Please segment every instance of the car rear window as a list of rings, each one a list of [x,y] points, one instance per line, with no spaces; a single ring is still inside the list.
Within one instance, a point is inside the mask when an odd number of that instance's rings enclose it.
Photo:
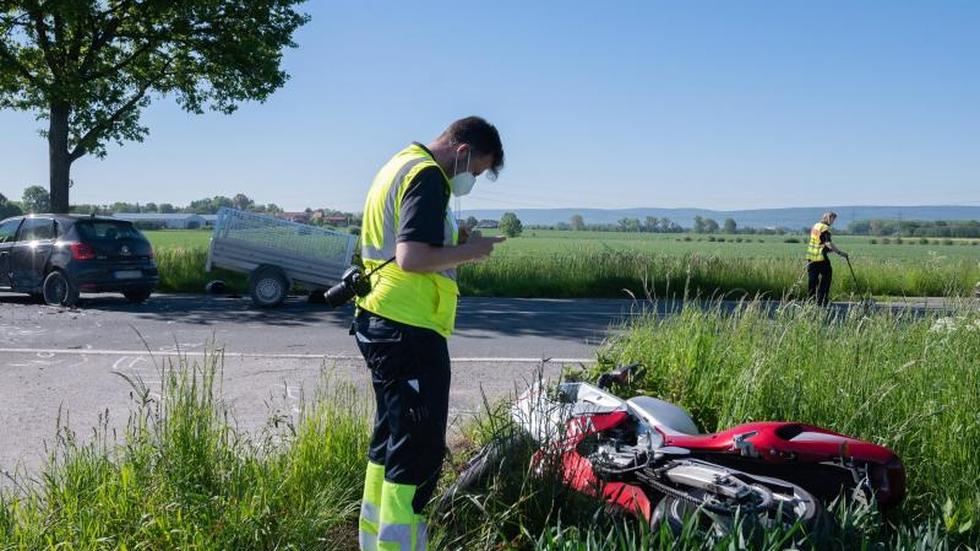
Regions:
[[[125,239],[143,239],[142,234],[130,223],[124,222],[102,221],[82,221],[75,224],[80,237],[84,240],[88,240],[107,241]]]

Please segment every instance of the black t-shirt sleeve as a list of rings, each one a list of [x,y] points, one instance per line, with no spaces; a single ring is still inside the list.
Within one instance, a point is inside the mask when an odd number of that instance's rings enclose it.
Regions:
[[[446,208],[448,204],[448,189],[440,170],[435,166],[421,170],[409,185],[402,199],[399,216],[399,226],[395,242],[420,242],[441,246],[444,240]]]
[[[823,244],[831,241],[831,235],[829,231],[825,231],[820,234],[820,243]]]

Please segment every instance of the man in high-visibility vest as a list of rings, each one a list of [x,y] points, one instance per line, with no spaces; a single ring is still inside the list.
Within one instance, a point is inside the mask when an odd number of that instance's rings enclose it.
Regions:
[[[828,256],[828,252],[834,252],[847,259],[848,255],[836,247],[832,241],[830,230],[837,217],[835,212],[825,212],[821,217],[820,221],[811,228],[806,258],[808,265],[808,294],[810,298],[815,298],[818,305],[825,306],[829,303],[829,293],[832,277],[832,268]]]
[[[486,258],[504,237],[485,237],[458,227],[455,214],[449,209],[450,195],[461,196],[470,192],[478,175],[487,172],[494,179],[505,162],[498,130],[480,117],[468,117],[453,122],[438,138],[426,145],[414,142],[399,152],[380,169],[371,186],[365,203],[361,235],[362,259],[371,284],[370,292],[358,298],[352,332],[371,372],[377,412],[370,444],[359,525],[359,542],[361,550],[425,550],[426,527],[422,513],[435,488],[444,456],[450,382],[450,361],[446,340],[453,332],[458,294],[455,268],[461,264]]]

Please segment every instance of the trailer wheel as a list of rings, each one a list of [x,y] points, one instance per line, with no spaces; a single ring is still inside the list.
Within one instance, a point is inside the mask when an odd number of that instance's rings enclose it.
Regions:
[[[251,275],[249,283],[249,292],[254,305],[265,308],[277,306],[283,302],[289,289],[289,281],[282,269],[274,266],[265,265],[257,268]]]

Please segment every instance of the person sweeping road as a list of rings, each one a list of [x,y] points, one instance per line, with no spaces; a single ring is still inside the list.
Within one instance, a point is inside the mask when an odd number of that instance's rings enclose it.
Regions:
[[[450,196],[468,195],[479,175],[486,172],[494,179],[504,165],[504,154],[497,129],[480,117],[468,117],[455,121],[437,138],[426,146],[415,142],[397,153],[376,175],[366,198],[361,236],[363,266],[370,276],[370,292],[356,299],[355,317],[351,331],[371,373],[377,411],[370,443],[359,524],[359,545],[362,550],[425,550],[427,529],[421,513],[435,490],[444,457],[450,383],[450,359],[446,342],[454,327],[458,292],[455,269],[458,265],[487,258],[503,237],[486,237],[460,229],[448,203]]]
[[[837,217],[835,212],[828,211],[822,214],[820,221],[811,228],[806,256],[808,276],[808,295],[811,299],[815,299],[818,305],[826,307],[829,303],[829,294],[832,278],[832,267],[828,257],[829,252],[833,252],[847,259],[848,255],[835,246],[832,240],[830,230]]]

